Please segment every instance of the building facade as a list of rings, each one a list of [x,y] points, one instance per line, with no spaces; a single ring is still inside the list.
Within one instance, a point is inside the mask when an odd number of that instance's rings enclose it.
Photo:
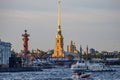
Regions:
[[[101,54],[106,58],[116,58],[119,53],[118,51],[109,52],[107,51],[101,51]]]
[[[58,2],[58,26],[56,38],[56,42],[53,54],[52,53],[52,58],[63,58],[64,56],[64,52],[63,54],[64,50],[64,45],[62,33],[61,28],[61,21],[60,17],[61,19],[60,12],[60,0]]]
[[[78,53],[79,52],[76,48],[75,42],[72,41],[72,39],[70,43],[67,47],[67,52],[72,53]]]
[[[11,57],[11,43],[7,42],[4,42],[0,40],[0,64],[9,64],[9,57]]]

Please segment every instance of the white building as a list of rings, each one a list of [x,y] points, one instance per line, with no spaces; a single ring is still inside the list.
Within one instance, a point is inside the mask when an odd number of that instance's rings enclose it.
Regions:
[[[117,51],[110,52],[106,51],[102,51],[101,53],[104,55],[118,55],[120,53]]]
[[[9,62],[9,57],[11,57],[11,43],[5,42],[4,42],[0,40],[0,64],[8,64]]]

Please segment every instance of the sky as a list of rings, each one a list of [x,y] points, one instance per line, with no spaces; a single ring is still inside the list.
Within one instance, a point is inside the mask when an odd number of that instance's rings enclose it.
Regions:
[[[70,44],[71,39],[72,40],[74,41],[78,50],[79,50],[79,46],[82,45],[82,47],[85,51],[87,44],[89,48],[94,48],[95,50],[102,51],[120,51],[120,0],[61,0],[61,22],[62,34],[64,38],[64,48],[65,52],[67,49],[67,45]],[[0,38],[2,41],[9,42],[12,44],[12,49],[16,50],[14,51],[20,52],[23,48],[22,34],[24,34],[24,30],[26,29],[28,30],[28,34],[30,34],[29,41],[29,50],[35,49],[37,48],[41,50],[47,51],[53,49],[55,46],[55,37],[57,33],[57,27],[58,29],[57,23],[58,5],[57,0],[0,0]]]

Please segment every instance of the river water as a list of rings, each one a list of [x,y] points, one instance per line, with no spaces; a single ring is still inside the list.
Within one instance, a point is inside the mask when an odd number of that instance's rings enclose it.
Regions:
[[[43,71],[35,72],[19,72],[5,73],[0,73],[0,80],[73,80],[70,78],[73,73],[69,68],[57,68],[55,69],[43,69]],[[113,68],[117,70],[114,72],[92,72],[91,76],[89,77],[91,78],[83,79],[79,79],[82,80],[120,80],[120,67],[116,67],[118,68]]]

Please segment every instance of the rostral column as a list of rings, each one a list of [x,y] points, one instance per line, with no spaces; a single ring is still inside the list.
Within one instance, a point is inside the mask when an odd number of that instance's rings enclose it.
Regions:
[[[23,44],[24,50],[23,48],[24,52],[23,50],[24,55],[27,55],[29,51],[28,50],[28,42],[29,38],[27,38],[31,35],[27,34],[27,30],[26,29],[24,34],[22,34],[23,38]]]

